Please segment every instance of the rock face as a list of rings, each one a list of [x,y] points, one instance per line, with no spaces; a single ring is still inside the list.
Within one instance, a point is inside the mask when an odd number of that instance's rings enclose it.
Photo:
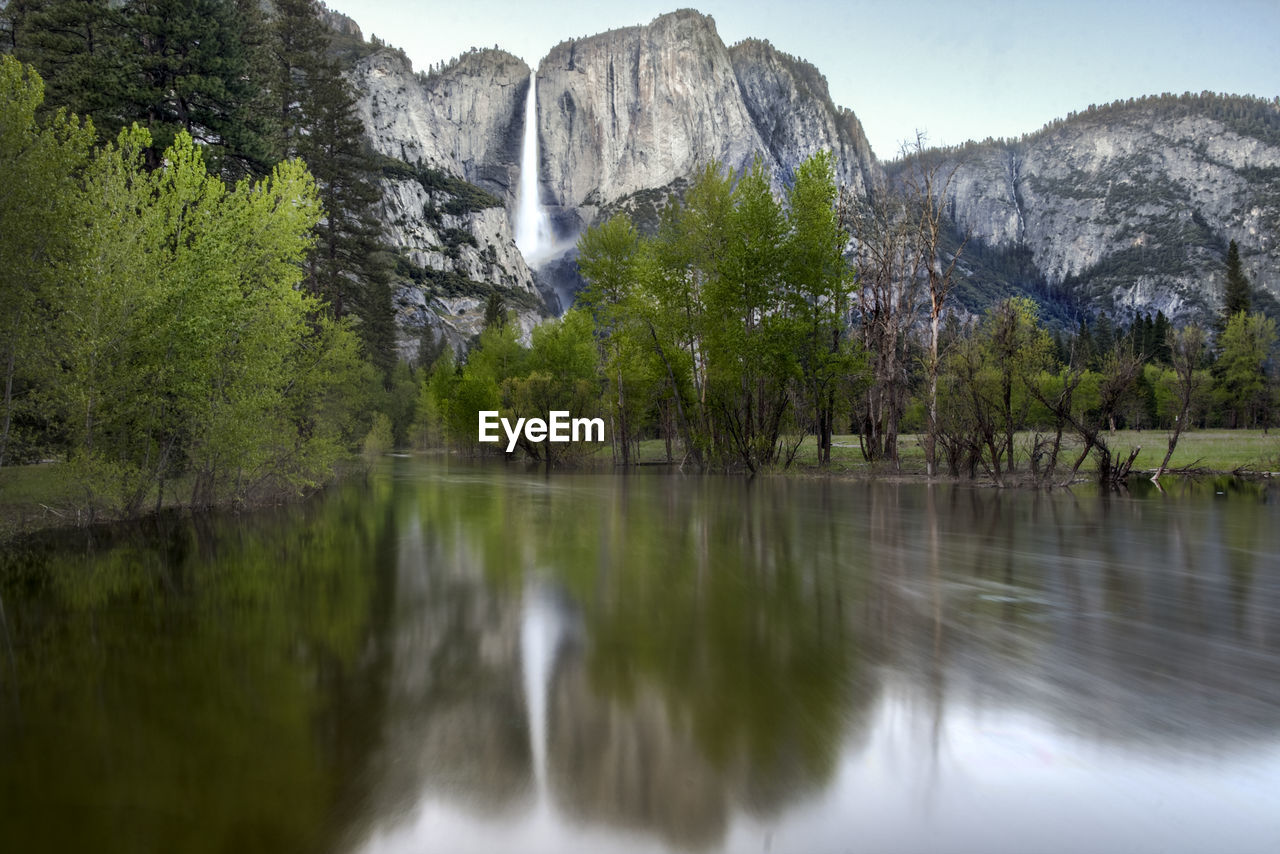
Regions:
[[[337,34],[363,41],[363,35],[361,29],[353,19],[346,15],[328,8],[321,2],[320,7],[321,20],[328,28]]]
[[[1217,308],[1227,242],[1237,240],[1247,272],[1261,292],[1280,297],[1280,106],[1255,99],[1188,96],[1152,98],[1090,110],[1016,141],[974,144],[940,153],[956,169],[947,203],[958,233],[971,236],[960,274],[972,279],[961,295],[970,311],[1008,293],[1025,293],[1057,306],[1060,317],[1106,311],[1123,317],[1160,310],[1172,319],[1203,318]],[[541,62],[536,76],[542,200],[551,212],[558,239],[571,246],[581,229],[620,209],[643,228],[654,223],[661,203],[712,160],[740,171],[760,157],[781,192],[801,160],[821,149],[832,151],[838,182],[856,196],[898,175],[903,165],[877,163],[856,116],[832,103],[825,79],[813,66],[754,39],[726,48],[709,16],[683,9],[638,26],[560,43]],[[458,346],[478,329],[485,299],[496,291],[518,312],[525,330],[570,300],[577,274],[571,253],[548,262],[536,278],[514,245],[513,228],[530,69],[522,60],[499,50],[471,51],[445,67],[416,74],[401,52],[386,48],[361,57],[350,72],[372,147],[388,159],[382,214],[388,238],[403,260],[399,299],[405,352],[410,353],[424,323],[439,328]],[[483,189],[480,201],[465,186],[441,187],[440,175]]]
[[[825,77],[810,63],[778,51],[767,41],[747,40],[732,46],[730,53],[743,98],[757,131],[772,157],[776,173],[784,183],[790,183],[797,165],[820,149],[833,153],[837,184],[863,196],[880,173],[860,122],[852,111],[838,107],[831,101]]]
[[[560,231],[571,231],[594,220],[601,209],[646,191],[677,186],[713,160],[740,171],[760,156],[781,186],[805,157],[823,148],[834,152],[838,178],[861,192],[875,171],[875,163],[857,118],[831,104],[825,80],[812,66],[775,51],[768,43],[750,41],[728,49],[718,36],[713,19],[691,10],[683,10],[656,18],[652,23],[557,45],[540,64],[538,74],[539,123],[543,155],[541,167],[546,200],[555,208]]]
[[[749,165],[756,153],[766,149],[743,102],[729,54],[709,19],[689,10],[660,17],[648,26],[621,29],[579,41],[564,42],[554,47],[538,68],[538,95],[544,184],[551,199],[560,209],[575,209],[610,202],[644,189],[663,187],[688,176],[713,159],[736,169]]]
[[[1090,311],[1111,311],[1123,317],[1159,310],[1171,318],[1203,318],[1218,307],[1227,242],[1237,240],[1252,284],[1271,295],[1280,295],[1280,137],[1268,129],[1268,122],[1280,129],[1280,110],[1252,99],[1194,97],[1148,99],[1099,109],[1065,120],[1019,142],[976,145],[950,154],[956,170],[950,196],[956,224],[989,247],[1028,250],[1039,275]],[[1251,122],[1214,117],[1234,113],[1256,114]]]
[[[380,220],[384,223],[384,236],[400,255],[400,277],[394,294],[402,357],[415,358],[424,327],[430,327],[457,348],[482,330],[486,303],[491,292],[499,293],[509,309],[515,310],[523,339],[547,315],[532,274],[515,246],[506,210],[500,205],[487,207],[460,205],[458,197],[446,190],[430,189],[416,178],[384,178]]]
[[[469,52],[445,68],[417,75],[406,57],[396,50],[382,49],[358,61],[349,75],[359,95],[357,110],[373,149],[386,159],[379,216],[388,242],[401,258],[395,292],[402,356],[414,358],[424,327],[431,327],[458,349],[482,328],[486,300],[495,292],[515,311],[524,336],[547,314],[532,273],[515,246],[510,218],[519,172],[520,135],[530,70],[524,62],[505,52],[490,50]]]
[[[523,108],[530,70],[522,60],[500,50],[486,50],[467,53],[442,70],[416,74],[407,58],[397,51],[384,48],[357,63],[350,77],[360,97],[358,111],[374,149],[381,154],[415,164],[421,163],[454,174],[508,201],[513,200],[518,177]]]
[[[862,193],[878,169],[856,116],[831,104],[825,80],[811,65],[778,52],[766,42],[745,42],[729,50],[718,37],[713,20],[690,10],[662,16],[651,23],[556,46],[541,64],[537,84],[543,198],[552,211],[559,237],[569,244],[602,213],[644,205],[650,211],[712,160],[741,171],[761,157],[781,190],[801,160],[822,148],[833,151],[838,180]],[[513,228],[530,69],[522,60],[500,50],[471,51],[443,68],[417,74],[403,53],[388,47],[356,61],[349,75],[359,95],[358,111],[373,149],[388,160],[380,214],[388,241],[402,259],[396,294],[403,355],[413,357],[424,326],[434,327],[458,347],[480,329],[486,298],[496,290],[517,311],[524,331],[569,299],[575,277],[561,258],[546,267],[544,302],[532,273],[514,245]],[[426,172],[463,180],[495,196],[499,207],[459,203],[460,194],[445,192]]]

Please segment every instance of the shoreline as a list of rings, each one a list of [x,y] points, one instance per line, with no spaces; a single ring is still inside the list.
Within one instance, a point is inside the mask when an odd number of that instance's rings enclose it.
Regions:
[[[113,511],[95,510],[91,513],[82,506],[65,504],[67,491],[52,478],[22,477],[19,486],[42,492],[38,500],[10,500],[9,492],[16,484],[5,482],[15,480],[14,471],[29,475],[34,471],[49,470],[59,462],[47,462],[7,467],[0,471],[0,546],[8,546],[30,537],[54,536],[59,532],[71,533],[91,532],[96,529],[148,523],[166,517],[198,517],[213,514],[237,514],[302,504],[327,490],[368,475],[369,467],[349,461],[337,467],[332,477],[318,487],[296,493],[278,492],[253,500],[228,498],[204,507],[196,507],[175,499],[132,516]]]
[[[14,473],[48,470],[59,463],[49,462],[0,469],[0,546],[10,545],[28,537],[90,531],[97,528],[147,523],[167,516],[252,513],[263,509],[304,503],[320,493],[358,478],[367,478],[371,467],[351,461],[341,467],[329,481],[315,489],[296,494],[279,493],[253,501],[228,499],[200,509],[176,500],[133,516],[98,511],[85,520],[86,508],[62,503],[66,495],[50,485],[50,478],[23,478],[43,483],[45,494],[14,501],[6,493],[13,487]],[[801,461],[789,467],[761,470],[753,475],[745,470],[711,469],[699,471],[674,460],[644,459],[626,466],[602,459],[555,465],[550,471],[563,474],[586,473],[622,474],[656,470],[684,476],[725,476],[873,482],[966,485],[981,489],[1001,489],[1016,492],[1052,491],[1099,484],[1086,468],[1069,482],[1037,483],[1022,469],[1001,488],[983,473],[973,478],[941,474],[930,477],[923,471],[893,468],[889,463],[842,463],[828,467]],[[1280,478],[1280,471],[1256,468],[1247,461],[1232,469],[1194,467],[1166,470],[1160,482],[1229,477],[1247,481],[1267,481]],[[436,448],[419,450],[399,449],[383,454],[388,458],[412,458],[440,456],[476,462],[502,463],[530,470],[545,470],[545,465],[538,461]],[[1129,479],[1149,484],[1156,469],[1133,469]]]

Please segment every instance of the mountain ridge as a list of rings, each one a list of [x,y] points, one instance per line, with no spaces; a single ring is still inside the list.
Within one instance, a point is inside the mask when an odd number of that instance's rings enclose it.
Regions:
[[[1128,316],[1161,310],[1172,319],[1204,319],[1215,310],[1226,244],[1237,240],[1246,270],[1261,293],[1280,296],[1280,102],[1258,97],[1187,93],[1133,98],[1083,109],[1013,139],[990,139],[930,151],[957,171],[946,201],[957,231],[985,247],[987,279],[958,290],[960,310],[978,311],[1001,293],[1025,293],[1075,306],[1076,313]],[[856,196],[901,176],[902,161],[877,159],[854,111],[833,103],[827,81],[816,66],[753,37],[726,47],[711,16],[683,8],[641,24],[559,42],[537,65],[540,191],[561,239],[569,244],[582,229],[621,209],[651,222],[669,192],[680,190],[696,170],[711,160],[740,171],[761,157],[781,190],[800,161],[821,148],[833,152],[838,182]],[[413,164],[418,158],[496,194],[506,204],[507,228],[490,229],[486,240],[506,241],[514,211],[524,99],[531,71],[524,61],[498,50],[473,51],[426,75],[414,73],[402,55],[384,48],[354,64],[352,74],[375,149]],[[420,214],[392,202],[384,213],[393,220],[411,223]],[[566,263],[544,266],[544,277],[565,276]],[[520,288],[529,293],[535,277],[519,271]]]

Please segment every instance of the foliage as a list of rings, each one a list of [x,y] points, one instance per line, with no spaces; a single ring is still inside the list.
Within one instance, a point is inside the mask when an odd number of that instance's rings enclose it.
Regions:
[[[1215,402],[1223,411],[1229,427],[1270,427],[1271,415],[1275,407],[1275,382],[1272,376],[1272,354],[1277,340],[1276,321],[1260,313],[1250,314],[1241,311],[1230,319],[1219,343],[1221,353],[1214,369],[1216,382],[1214,396]]]
[[[947,401],[940,422],[940,439],[952,474],[958,473],[962,459],[969,468],[980,463],[996,484],[1003,484],[1005,476],[1016,469],[1014,436],[1018,429],[1029,421],[1033,395],[1028,385],[1033,378],[1042,378],[1051,367],[1052,344],[1045,329],[1038,324],[1036,305],[1026,298],[1009,298],[990,310],[974,334],[959,340],[944,363],[943,385]]]
[[[31,405],[59,428],[90,515],[98,509],[137,513],[185,477],[193,506],[315,487],[360,432],[353,416],[368,378],[347,326],[324,317],[321,304],[298,288],[321,210],[314,181],[300,161],[283,161],[261,180],[228,185],[207,170],[201,148],[181,130],[155,170],[146,168],[154,143],[148,130],[134,126],[95,153],[88,150],[89,130],[58,115],[43,127],[31,122],[40,92],[38,79],[5,56],[0,84],[6,120],[0,127],[0,153],[16,152],[32,180],[15,182],[12,217],[50,226],[55,238],[14,292],[12,316],[36,330],[35,345],[21,353],[25,378],[38,389]],[[22,235],[28,252],[42,243],[38,235]]]
[[[1252,309],[1251,288],[1248,278],[1242,269],[1237,242],[1231,239],[1228,249],[1221,317],[1218,327],[1220,332],[1226,329],[1231,319],[1242,312],[1247,314]]]
[[[266,177],[279,161],[303,158],[315,180],[325,212],[312,227],[316,238],[307,259],[305,288],[323,300],[335,317],[351,317],[372,361],[388,374],[394,359],[394,333],[389,281],[390,255],[383,249],[372,206],[380,198],[361,123],[354,112],[355,97],[331,52],[331,36],[315,0],[278,0],[266,15],[256,0],[15,0],[12,37],[18,58],[31,63],[48,79],[48,106],[91,116],[107,142],[136,122],[151,132],[143,160],[150,171],[161,167],[164,152],[182,132],[200,145],[205,164],[231,184],[243,177]]]
[[[74,224],[81,211],[75,197],[80,173],[86,166],[94,133],[92,126],[60,112],[41,121],[36,116],[45,90],[39,77],[10,56],[0,56],[0,173],[8,177],[0,199],[0,311],[0,379],[3,384],[0,414],[0,468],[12,460],[15,446],[21,446],[20,460],[37,441],[41,423],[37,379],[50,371],[51,319],[47,295],[59,283],[58,271],[71,264],[77,251]]]

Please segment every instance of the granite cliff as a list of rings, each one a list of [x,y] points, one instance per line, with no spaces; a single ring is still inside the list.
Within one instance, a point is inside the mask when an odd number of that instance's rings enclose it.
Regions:
[[[877,177],[878,168],[856,116],[832,104],[824,78],[814,67],[756,40],[726,48],[709,17],[685,9],[641,25],[558,45],[542,60],[537,77],[541,199],[551,212],[558,239],[570,247],[581,229],[620,209],[649,224],[669,192],[679,192],[692,174],[713,160],[740,171],[760,157],[781,189],[802,159],[823,148],[834,152],[839,180],[860,193]],[[553,290],[556,279],[573,279],[573,261],[553,260],[544,267],[543,293],[512,239],[530,68],[521,60],[500,50],[474,50],[441,67],[417,74],[401,51],[382,47],[355,58],[350,71],[371,148],[384,159],[381,212],[387,239],[400,258],[396,295],[404,355],[412,356],[424,325],[433,326],[457,346],[479,330],[486,298],[496,290],[514,308],[525,331],[560,305]],[[483,193],[452,192],[442,186],[441,176],[473,186]],[[335,15],[332,26],[351,36],[350,20]]]
[[[1237,240],[1248,272],[1264,301],[1280,293],[1280,105],[1258,99],[1217,96],[1164,96],[1093,108],[1017,140],[988,141],[934,153],[956,171],[947,199],[956,241],[969,234],[958,294],[962,307],[975,312],[1007,293],[1027,293],[1039,299],[1061,321],[1105,311],[1121,317],[1159,309],[1172,318],[1204,317],[1216,309],[1226,243]],[[540,62],[536,76],[540,192],[562,246],[569,248],[582,229],[619,210],[629,213],[642,229],[655,225],[660,205],[712,160],[741,171],[760,158],[781,190],[803,158],[823,148],[833,153],[839,183],[856,195],[900,175],[902,164],[877,161],[855,114],[832,103],[825,78],[811,65],[756,39],[726,47],[709,16],[681,9],[646,24],[560,43]],[[571,254],[544,263],[536,276],[515,246],[513,233],[530,67],[501,50],[474,50],[447,64],[416,74],[401,51],[382,47],[364,52],[350,67],[370,145],[385,159],[382,212],[388,239],[401,258],[398,296],[404,353],[411,354],[423,324],[434,326],[458,346],[480,329],[485,300],[496,291],[515,309],[525,330],[561,307],[554,294],[571,290],[576,271]]]
[[[385,47],[357,61],[349,75],[359,95],[358,109],[370,144],[383,163],[380,214],[385,238],[398,256],[395,296],[403,355],[413,357],[425,325],[459,347],[482,329],[486,300],[496,291],[514,311],[525,336],[548,312],[532,273],[515,245],[510,217],[518,176],[523,104],[530,71],[522,60],[498,50],[472,51],[439,70],[417,75],[404,54]]]
[[[781,186],[804,158],[824,148],[834,152],[839,180],[861,192],[876,173],[875,161],[855,115],[832,104],[825,80],[812,66],[778,51],[767,42],[747,41],[729,48],[721,41],[712,18],[688,9],[661,16],[646,26],[631,27],[557,45],[540,64],[538,72],[539,123],[543,153],[542,174],[546,201],[552,206],[561,234],[572,234],[601,215],[621,208],[642,218],[663,195],[654,190],[679,189],[685,180],[712,160],[741,171],[759,157]]]
[[[1032,264],[1028,274],[1085,313],[1106,311],[1122,317],[1160,310],[1171,318],[1203,317],[1217,309],[1227,242],[1237,240],[1246,269],[1263,300],[1280,292],[1280,107],[1257,100],[1204,95],[1150,98],[1093,109],[1054,124],[1019,141],[986,142],[947,152],[948,169],[955,168],[949,205],[957,227],[987,249],[1025,253]]]

